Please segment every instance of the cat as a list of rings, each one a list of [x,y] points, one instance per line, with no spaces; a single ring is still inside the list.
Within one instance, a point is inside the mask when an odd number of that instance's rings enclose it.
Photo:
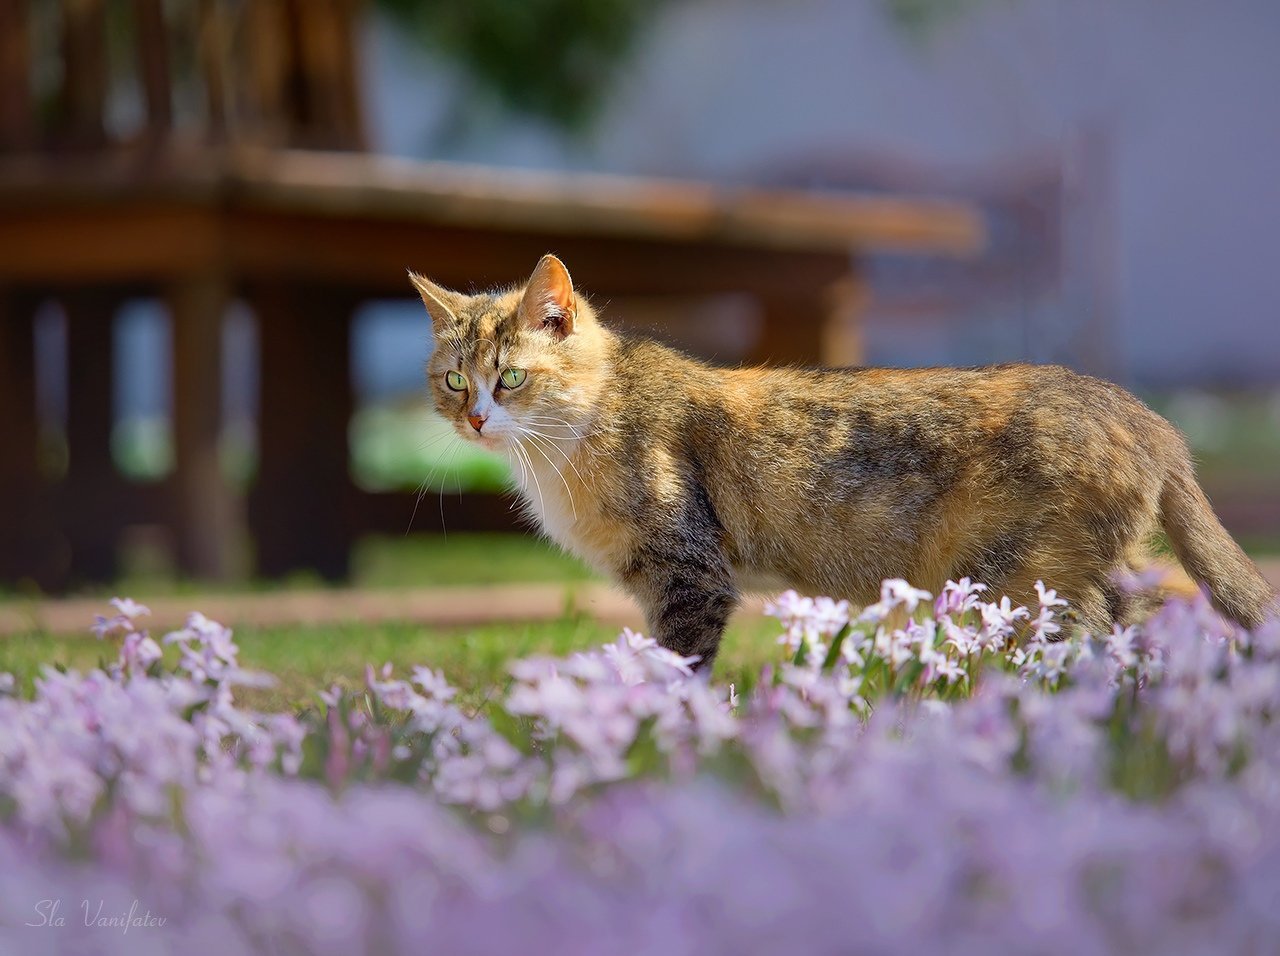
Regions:
[[[1256,627],[1274,607],[1275,593],[1217,520],[1196,479],[1186,444],[1173,426],[1116,385],[1054,366],[1010,364],[976,368],[719,368],[700,362],[653,341],[628,337],[605,326],[557,257],[546,255],[522,287],[468,296],[409,273],[433,323],[435,346],[426,367],[435,407],[467,439],[510,458],[526,508],[550,538],[626,588],[640,602],[651,634],[665,647],[711,666],[728,619],[744,590],[789,587],[867,604],[877,598],[882,580],[899,577],[935,593],[945,581],[968,577],[1023,604],[1032,601],[1040,579],[1070,601],[1082,625],[1099,634],[1148,610],[1116,578],[1148,564],[1148,540],[1162,527],[1187,573],[1206,587],[1217,610],[1245,627]]]

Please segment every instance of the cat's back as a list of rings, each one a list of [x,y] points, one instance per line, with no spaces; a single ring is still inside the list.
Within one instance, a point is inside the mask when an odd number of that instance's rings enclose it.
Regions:
[[[619,339],[617,354],[619,385],[613,416],[622,436],[630,446],[659,446],[677,459],[693,456],[703,463],[732,464],[732,468],[799,470],[840,458],[879,462],[887,475],[949,467],[958,460],[991,457],[1005,468],[1050,473],[1067,468],[1098,470],[1160,459],[1181,442],[1173,428],[1123,388],[1060,366],[1013,363],[968,367],[885,368],[713,367],[651,341]]]
[[[732,370],[725,373],[725,405],[740,410],[741,420],[793,431],[829,432],[833,427],[878,430],[943,447],[970,446],[978,438],[1001,437],[1007,446],[1034,445],[1047,454],[1051,442],[1076,451],[1109,443],[1130,447],[1173,440],[1172,428],[1128,391],[1114,384],[1055,365],[1008,363],[973,367],[884,368],[872,367],[807,369],[761,368]]]

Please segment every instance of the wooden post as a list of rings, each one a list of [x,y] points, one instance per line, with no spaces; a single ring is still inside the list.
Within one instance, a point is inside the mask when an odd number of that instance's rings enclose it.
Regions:
[[[773,365],[815,365],[846,366],[860,364],[863,360],[861,321],[865,303],[864,285],[851,274],[817,290],[799,290],[792,296],[762,298],[762,332],[750,355],[748,362]]]
[[[348,430],[353,409],[349,343],[351,317],[356,301],[332,290],[307,286],[275,285],[257,290],[251,300],[258,317],[261,364],[258,479],[250,500],[250,522],[257,553],[257,572],[274,577],[299,569],[313,569],[329,580],[343,579],[349,571],[351,484],[349,474]]]
[[[172,80],[169,58],[169,36],[165,20],[162,0],[135,0],[134,9],[137,28],[137,48],[140,84],[144,94],[147,116],[147,132],[154,142],[168,135],[172,125]]]
[[[45,589],[55,585],[61,571],[59,541],[49,516],[47,488],[39,472],[33,324],[34,298],[0,290],[0,449],[0,522],[0,582],[17,583],[30,579]]]
[[[863,323],[869,299],[869,291],[863,280],[854,274],[835,282],[828,288],[824,297],[825,320],[822,332],[821,357],[824,364],[835,367],[845,367],[861,365],[865,362]]]
[[[226,283],[215,275],[189,278],[171,287],[167,297],[173,320],[173,357],[175,468],[173,483],[173,506],[179,568],[190,575],[211,580],[226,580],[235,576],[237,568],[236,556],[243,539],[243,507],[220,465],[222,369],[222,326],[230,295]]]
[[[28,0],[0,0],[0,150],[35,146],[36,135],[30,78],[31,66],[31,45]]]
[[[225,138],[230,124],[228,94],[228,83],[235,70],[231,57],[228,5],[220,0],[200,0],[197,7],[197,39],[200,68],[204,86],[207,112],[207,129],[214,140]]]
[[[785,298],[768,298],[762,300],[762,323],[760,335],[748,358],[748,364],[789,365],[814,365],[820,363],[825,319],[824,303],[821,295],[798,295]]]
[[[104,116],[108,84],[107,63],[106,9],[104,0],[65,0],[62,4],[62,47],[64,64],[61,109],[64,138],[69,145],[80,147],[101,145],[105,138]]]
[[[250,137],[266,145],[279,146],[287,141],[290,131],[286,118],[288,114],[286,87],[290,60],[286,39],[287,23],[283,0],[250,0],[243,8],[241,31],[244,46],[240,61],[244,66],[237,71],[243,75],[239,97],[245,101],[245,115],[237,130],[237,138]]]
[[[109,581],[116,575],[118,538],[121,527],[120,489],[122,481],[115,468],[111,447],[111,436],[114,423],[113,366],[113,325],[119,300],[115,293],[98,289],[78,289],[61,297],[67,318],[67,425],[68,467],[66,477],[58,491],[58,511],[70,549],[70,575],[76,581]]]

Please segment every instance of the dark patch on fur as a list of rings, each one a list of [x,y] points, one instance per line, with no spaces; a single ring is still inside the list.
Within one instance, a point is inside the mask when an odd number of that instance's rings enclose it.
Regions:
[[[1039,526],[1030,525],[1011,529],[1000,534],[991,540],[980,554],[971,557],[957,569],[955,577],[967,576],[975,581],[985,583],[997,594],[1002,585],[1024,566],[1030,554],[1032,545],[1040,531]]]
[[[620,575],[644,605],[652,632],[661,645],[686,656],[699,655],[699,669],[712,665],[725,624],[739,600],[729,560],[723,549],[723,529],[703,483],[688,475],[684,500],[681,506],[668,512],[667,518],[652,529],[648,543],[633,556]]]
[[[1122,623],[1127,620],[1131,601],[1130,597],[1113,582],[1107,581],[1101,587],[1105,609],[1112,623]]]

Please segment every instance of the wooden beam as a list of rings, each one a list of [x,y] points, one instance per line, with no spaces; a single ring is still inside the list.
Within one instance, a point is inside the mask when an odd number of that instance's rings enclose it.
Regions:
[[[825,320],[825,303],[822,291],[818,290],[816,294],[767,297],[762,300],[762,322],[760,336],[749,354],[748,364],[786,365],[816,365],[821,363]]]
[[[499,532],[534,532],[534,528],[522,514],[513,497],[507,494],[471,493],[460,495],[454,493],[418,495],[408,491],[370,492],[357,491],[353,494],[351,510],[352,525],[363,533],[374,534],[441,533],[472,531]]]
[[[173,353],[175,472],[172,487],[178,562],[182,571],[207,580],[226,580],[235,576],[238,569],[237,554],[244,541],[243,506],[220,466],[223,322],[229,298],[229,287],[219,275],[205,273],[171,285],[167,296],[173,322]]]
[[[164,15],[163,0],[134,0],[139,78],[144,97],[147,117],[147,134],[154,142],[166,137],[172,126],[172,105],[173,83],[169,54],[170,38]]]
[[[499,169],[448,163],[427,163],[356,154],[287,150],[237,153],[229,170],[245,207],[380,220],[407,220],[452,225],[485,226],[494,230],[521,230],[659,239],[672,242],[697,241],[780,250],[846,252],[855,247],[967,257],[978,253],[985,243],[985,225],[979,213],[967,203],[939,199],[726,186],[701,182],[591,174]]]
[[[349,344],[350,320],[356,301],[331,288],[275,282],[250,288],[250,301],[258,317],[260,357],[259,469],[250,501],[250,526],[256,548],[258,573],[272,578],[300,569],[313,569],[329,580],[340,580],[348,574],[351,536],[348,430],[353,407]]]
[[[287,76],[290,68],[288,45],[286,41],[286,13],[283,0],[247,0],[242,9],[240,34],[243,39],[243,47],[237,58],[238,99],[244,101],[244,115],[237,117],[236,137],[240,140],[249,139],[262,145],[279,146],[286,141],[288,134],[286,118]]]
[[[228,95],[234,67],[230,40],[229,5],[221,0],[198,0],[196,23],[197,56],[205,94],[206,116],[206,131],[211,141],[225,140],[231,124],[229,114],[231,106]]]
[[[225,244],[238,272],[259,278],[282,275],[339,282],[380,294],[402,295],[407,289],[406,269],[413,268],[442,282],[464,288],[509,284],[526,276],[542,254],[553,250],[565,260],[576,279],[588,293],[598,295],[696,294],[741,291],[782,296],[798,288],[825,288],[849,270],[847,253],[789,253],[692,241],[671,242],[640,238],[587,236],[550,230],[525,231],[354,219],[333,220],[295,215],[244,212],[232,218]]]
[[[114,579],[117,569],[117,547],[121,521],[117,501],[122,481],[114,465],[111,444],[114,416],[114,321],[120,298],[115,292],[98,288],[80,288],[60,296],[67,318],[67,427],[68,463],[67,474],[58,495],[59,517],[70,548],[70,577],[77,582],[102,582]]]
[[[106,0],[65,0],[62,4],[62,25],[63,82],[61,92],[60,141],[72,147],[98,146],[105,141],[105,109],[108,86],[106,21]]]
[[[876,250],[970,257],[981,251],[986,236],[981,215],[967,204],[941,200],[725,187],[714,184],[577,174],[536,173],[406,161],[349,154],[242,149],[232,153],[171,155],[166,163],[142,176],[128,163],[104,161],[58,165],[0,162],[0,208],[52,207],[81,195],[103,205],[131,206],[170,197],[217,209],[296,216],[311,224],[330,219],[344,223],[401,224],[417,228],[471,229],[484,232],[658,242],[678,247],[701,244],[726,249],[756,249],[779,254],[846,254],[853,250]]]
[[[53,526],[48,488],[39,471],[33,323],[36,297],[11,290],[0,290],[0,447],[4,450],[0,457],[0,522],[0,581],[10,585],[34,584],[45,589],[55,586],[65,572],[65,552]]]
[[[37,138],[34,116],[31,82],[32,61],[29,0],[0,0],[0,150],[26,149],[35,145]]]
[[[25,207],[0,210],[0,279],[45,284],[112,283],[176,280],[204,269],[220,258],[222,233],[216,213],[186,204],[142,203],[127,208],[105,207],[88,200],[33,209]]]
[[[866,362],[864,342],[864,324],[866,311],[870,302],[870,292],[863,277],[854,272],[828,287],[822,302],[825,313],[821,334],[820,357],[823,364],[835,367],[848,367],[861,365]]]

